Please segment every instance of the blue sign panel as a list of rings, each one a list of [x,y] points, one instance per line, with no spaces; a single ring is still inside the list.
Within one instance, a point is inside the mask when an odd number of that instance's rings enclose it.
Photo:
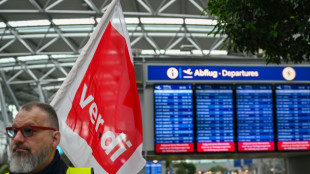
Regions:
[[[194,80],[201,81],[205,80],[210,81],[288,81],[310,81],[310,67],[291,67],[257,66],[170,66],[148,65],[148,81],[190,81]]]
[[[155,163],[151,161],[147,161],[146,166],[146,174],[162,174],[162,170],[161,168],[162,166],[160,161],[156,163]]]
[[[274,151],[274,138],[273,105],[272,85],[236,85],[236,88],[237,126],[238,151]]]
[[[287,150],[310,150],[310,85],[276,85],[276,112],[277,112],[278,150],[286,151]]]
[[[193,121],[193,94],[192,85],[170,85],[154,85],[155,112],[155,148],[157,153],[188,152],[194,152],[194,144]]]
[[[241,165],[241,159],[234,159],[234,167],[240,167]]]
[[[248,165],[253,163],[253,160],[251,159],[244,159],[243,162],[244,165]]]
[[[228,152],[235,151],[234,134],[234,127],[233,104],[233,94],[232,85],[196,85],[196,103],[197,137],[197,152]]]

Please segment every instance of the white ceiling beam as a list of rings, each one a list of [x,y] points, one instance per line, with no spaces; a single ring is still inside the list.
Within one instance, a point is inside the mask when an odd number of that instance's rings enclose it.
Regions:
[[[22,67],[26,73],[27,72],[35,81],[38,81],[39,80],[33,72],[29,69],[28,69],[27,65],[23,64]]]
[[[6,127],[12,125],[9,120],[7,109],[7,107],[3,93],[3,91],[1,85],[0,86],[0,102],[1,114],[3,118],[4,124],[5,124],[4,126]]]
[[[17,109],[21,108],[20,107],[20,106],[16,98],[16,97],[13,92],[10,86],[11,85],[8,85],[5,75],[6,74],[2,71],[4,70],[0,70],[1,78],[2,78],[2,82],[9,93],[9,94],[13,101]]]
[[[214,42],[213,43],[208,54],[209,56],[211,53],[211,51],[215,50],[219,45],[223,43],[226,38],[226,37],[222,38],[219,38]]]
[[[45,11],[48,11],[56,6],[64,0],[58,0],[56,1],[47,7],[46,6]]]
[[[141,4],[141,6],[143,6],[149,13],[150,14],[154,14],[154,13],[153,9],[141,0],[137,0],[137,2]]]
[[[170,0],[169,2],[164,4],[163,6],[158,9],[158,14],[162,13],[162,12],[175,2],[177,0]]]
[[[41,77],[40,76],[39,81],[41,81],[51,74],[53,72],[56,70],[56,67],[54,67],[52,68]]]
[[[46,38],[54,38],[59,36],[59,34],[55,34],[55,33],[53,34],[29,34],[21,35],[20,38],[25,39],[38,38],[42,38],[46,36]],[[148,36],[157,37],[171,37],[175,35],[175,31],[169,32],[165,31],[161,32],[157,32],[153,31],[155,32],[147,32],[148,34]],[[226,35],[221,35],[219,34],[215,36],[211,35],[209,35],[205,32],[201,32],[197,33],[192,33],[191,35],[192,37],[207,38],[219,38],[226,37]],[[62,36],[65,37],[73,37],[71,38],[80,37],[86,37],[90,35],[87,33],[63,33]],[[137,37],[142,36],[145,34],[142,32],[131,32],[128,34],[132,37]],[[3,36],[2,40],[10,40],[15,38],[15,36],[11,35],[9,36]],[[176,36],[181,37],[185,35],[184,33],[177,33]]]
[[[197,50],[201,50],[202,51],[201,47],[191,38],[189,37],[187,37],[187,39]]]
[[[16,73],[8,80],[6,81],[10,83],[12,81],[22,73],[25,71],[21,69]]]
[[[46,103],[46,98],[43,91],[41,84],[39,82],[36,83],[37,85],[36,84],[37,88],[37,92],[39,95],[40,101]]]
[[[100,11],[93,2],[92,0],[84,0],[84,2],[86,2],[89,7],[94,11],[97,13],[100,13]]]
[[[4,45],[0,48],[0,52],[1,52],[6,48],[16,41],[16,38],[15,38],[11,40]]]
[[[34,50],[21,38],[17,32],[18,31],[15,31],[14,29],[11,31],[17,39],[18,40],[29,50],[31,54],[35,54]]]
[[[144,37],[142,35],[136,38],[131,42],[131,46],[133,46]]]
[[[1,0],[0,2],[0,6],[6,2],[9,0]]]
[[[16,10],[15,9],[13,10],[6,10],[2,9],[1,8],[0,13],[38,13],[41,11],[37,10],[24,10],[22,9],[18,10],[20,9]]]
[[[36,53],[40,53],[40,52],[51,45],[59,39],[59,37],[55,37],[55,38],[51,40],[40,48],[36,51]]]
[[[181,40],[185,37],[180,37],[176,40],[174,40],[176,41],[171,44],[170,45],[167,49],[166,47],[166,50],[170,50],[171,49],[181,41],[183,41]]]
[[[202,12],[204,8],[203,8],[199,5],[197,4],[195,0],[189,0],[189,2],[193,4],[200,12]]]
[[[45,11],[41,8],[41,6],[35,1],[37,0],[29,0],[30,3],[42,13],[43,12]]]
[[[58,69],[63,73],[65,77],[69,74],[68,73],[64,68],[63,66],[60,66],[59,62],[55,60],[52,60],[52,61],[55,65],[57,68]]]

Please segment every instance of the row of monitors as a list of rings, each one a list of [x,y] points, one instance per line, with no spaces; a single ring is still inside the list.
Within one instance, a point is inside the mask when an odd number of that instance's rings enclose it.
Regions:
[[[249,84],[231,85],[227,84],[219,85],[200,84],[196,85],[188,84],[154,84],[154,91],[155,134],[155,151],[159,153],[208,152],[233,152],[237,151],[241,152],[250,151],[285,151],[310,150],[310,84],[268,85],[270,84]]]

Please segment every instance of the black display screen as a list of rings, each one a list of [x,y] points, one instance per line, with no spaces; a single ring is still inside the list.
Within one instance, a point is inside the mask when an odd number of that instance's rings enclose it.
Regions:
[[[193,94],[192,85],[188,84],[184,84],[176,85],[164,84],[166,85],[155,85],[154,88],[155,112],[155,149],[157,153],[172,153],[193,152],[194,150],[193,110]]]
[[[274,133],[273,110],[273,98],[272,85],[236,85],[236,99],[237,121],[237,133],[238,147],[238,151],[274,151]]]
[[[196,85],[195,95],[196,101],[196,108],[197,138],[197,152],[228,152],[235,151],[234,134],[233,97],[233,92],[232,85]]]
[[[278,146],[278,150],[282,151],[291,150],[310,150],[310,85],[276,85],[276,102],[277,124],[277,132]]]

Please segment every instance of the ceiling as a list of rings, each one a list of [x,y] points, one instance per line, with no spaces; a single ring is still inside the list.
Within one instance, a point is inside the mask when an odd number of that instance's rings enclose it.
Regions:
[[[88,40],[97,24],[98,19],[102,16],[111,0],[0,0],[0,74],[2,86],[0,92],[5,97],[0,101],[18,106],[28,101],[35,100],[49,102],[69,72],[84,45]],[[120,0],[124,12],[134,57],[139,58],[146,58],[189,57],[196,57],[207,58],[217,55],[230,56],[226,50],[220,50],[221,44],[227,36],[223,35],[207,35],[212,30],[215,22],[208,14],[202,15],[202,11],[207,6],[208,0]]]
[[[35,55],[57,55],[64,54],[77,55],[88,39],[97,23],[94,19],[101,17],[111,0],[22,0],[2,0],[0,3],[0,22],[2,22],[0,30],[0,58]],[[208,15],[200,15],[207,4],[207,0],[122,0],[121,3],[127,23],[132,48],[135,55],[145,54],[162,56],[163,55],[179,54],[207,56],[219,49],[220,45],[226,36],[218,36],[208,35],[207,33],[213,29],[213,24],[209,24],[205,21],[196,21],[193,25],[193,22],[188,20],[199,19],[210,19]],[[81,21],[81,19],[88,19],[94,21],[89,23],[67,25],[75,20]],[[20,26],[17,21],[28,21],[28,26]],[[35,20],[40,20],[39,26],[35,26]],[[175,18],[165,23],[161,21],[170,19]],[[157,22],[152,22],[152,18],[157,18]],[[181,48],[186,51],[180,52]],[[61,19],[65,21],[58,21]]]

